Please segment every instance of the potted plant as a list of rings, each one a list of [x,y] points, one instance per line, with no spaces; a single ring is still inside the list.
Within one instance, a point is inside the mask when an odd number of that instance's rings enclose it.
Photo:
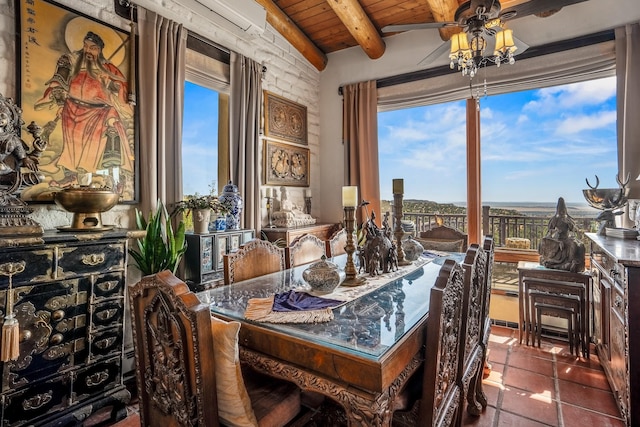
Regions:
[[[171,215],[172,217],[178,213],[186,213],[187,218],[193,211],[193,217],[194,233],[207,233],[211,212],[218,214],[227,214],[228,207],[221,203],[217,197],[213,194],[201,196],[196,193],[195,195],[186,195],[182,201],[177,202]]]
[[[143,275],[154,274],[164,270],[169,270],[175,273],[182,257],[186,251],[185,228],[184,222],[180,221],[176,230],[172,227],[171,218],[162,202],[158,200],[156,213],[150,212],[149,218],[145,219],[141,212],[136,208],[136,224],[138,229],[146,231],[146,236],[137,240],[137,251],[132,248],[128,251],[134,260],[137,267]]]

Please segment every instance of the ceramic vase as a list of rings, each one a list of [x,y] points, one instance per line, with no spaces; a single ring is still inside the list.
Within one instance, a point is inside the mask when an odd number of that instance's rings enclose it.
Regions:
[[[219,197],[219,201],[224,205],[229,207],[230,209],[226,216],[226,230],[236,230],[240,228],[240,218],[243,206],[243,200],[239,193],[236,184],[235,186],[230,180],[229,183],[223,187],[223,191]]]
[[[197,234],[205,234],[209,232],[209,223],[210,219],[211,211],[210,209],[194,209],[192,213],[193,217],[194,233]]]

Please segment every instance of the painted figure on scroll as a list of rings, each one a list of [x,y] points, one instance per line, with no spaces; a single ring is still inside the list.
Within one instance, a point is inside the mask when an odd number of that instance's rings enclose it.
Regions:
[[[127,101],[128,84],[122,72],[103,55],[104,41],[97,33],[90,31],[84,36],[82,49],[63,55],[58,59],[54,76],[46,82],[47,86],[43,96],[35,105],[35,109],[57,108],[55,121],[61,121],[63,137],[63,147],[56,164],[64,172],[64,176],[56,181],[50,182],[52,186],[66,186],[76,181],[78,173],[93,172],[115,168],[132,173],[134,156],[125,130],[133,121],[133,108]]]

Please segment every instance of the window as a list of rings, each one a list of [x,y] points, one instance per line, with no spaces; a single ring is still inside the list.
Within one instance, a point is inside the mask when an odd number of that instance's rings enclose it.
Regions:
[[[229,53],[221,50],[210,42],[202,40],[196,35],[190,34],[187,41],[184,104],[182,144],[182,190],[184,195],[219,193],[227,180],[228,170],[228,122],[229,78]]]
[[[483,204],[502,203],[546,203],[554,207],[559,197],[564,197],[567,202],[587,205],[581,193],[586,186],[585,177],[595,186],[595,175],[599,176],[602,187],[616,187],[617,160],[615,76],[565,85],[484,97],[480,99],[482,166],[481,164]],[[381,196],[383,200],[392,200],[391,182],[393,178],[405,178],[405,199],[416,199],[464,205],[466,201],[466,127],[465,100],[440,104],[378,113]]]

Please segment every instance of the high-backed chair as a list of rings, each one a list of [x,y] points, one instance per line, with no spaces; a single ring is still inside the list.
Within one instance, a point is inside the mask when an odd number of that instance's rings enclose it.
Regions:
[[[456,379],[458,375],[460,351],[460,343],[463,339],[462,335],[463,303],[463,271],[460,265],[451,259],[446,259],[441,269],[435,283],[431,291],[423,369],[417,372],[394,402],[394,419],[404,419],[408,425],[441,426],[454,426],[461,403],[461,391]],[[421,395],[417,403],[418,407],[412,407],[410,403],[414,400],[412,394]]]
[[[490,235],[486,235],[483,242],[483,249],[486,255],[485,272],[482,293],[482,318],[484,323],[480,343],[482,347],[484,364],[484,376],[488,376],[490,372],[490,366],[487,359],[488,351],[488,344],[491,330],[490,305],[490,300],[492,288],[492,277],[495,254],[495,246],[493,237]],[[486,396],[481,391],[476,397],[479,402],[486,407]]]
[[[481,344],[482,336],[484,331],[483,302],[485,284],[486,264],[487,259],[485,251],[476,244],[472,244],[467,250],[462,266],[464,271],[464,290],[462,306],[462,338],[460,352],[458,376],[457,381],[461,389],[462,405],[467,401],[467,411],[470,415],[478,416],[486,405],[486,399],[478,402],[477,395],[482,393],[482,375],[484,366],[483,351]],[[459,415],[458,425],[462,425],[462,406]]]
[[[328,257],[332,257],[346,253],[345,249],[347,241],[347,231],[343,228],[334,233],[326,242],[326,252]]]
[[[247,242],[236,251],[229,254],[225,254],[223,258],[224,268],[224,283],[226,285],[286,269],[284,249],[280,248],[269,241],[263,240],[255,239]]]
[[[309,263],[321,259],[322,256],[326,256],[326,242],[312,234],[305,234],[295,239],[289,246],[285,248],[285,260],[286,268],[289,268]]]
[[[435,250],[449,252],[465,252],[468,246],[468,235],[448,226],[441,225],[419,233],[419,236],[415,240],[422,244],[425,250]]]
[[[252,371],[242,371],[239,364],[237,339],[240,324],[212,318],[208,305],[201,303],[187,285],[167,270],[154,275],[146,276],[129,289],[136,365],[136,377],[140,403],[141,426],[164,427],[190,426],[216,427],[222,424],[273,426],[284,426],[296,417],[300,411],[300,391],[295,385]]]

